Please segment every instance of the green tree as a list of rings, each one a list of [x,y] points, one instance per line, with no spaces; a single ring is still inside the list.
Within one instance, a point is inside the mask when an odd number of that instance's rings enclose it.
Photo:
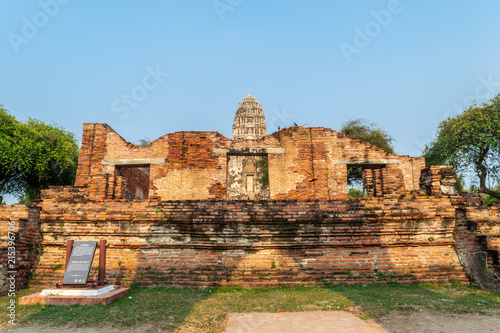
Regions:
[[[78,158],[78,147],[73,133],[66,131],[62,128],[54,125],[49,125],[41,121],[29,118],[26,122],[19,122],[0,105],[0,194],[12,194],[24,197],[21,201],[26,204],[40,197],[40,190],[51,185],[68,185],[74,183]]]
[[[358,190],[354,188],[350,188],[348,192],[348,198],[363,198],[363,191]]]
[[[494,189],[495,184],[499,183],[500,175],[500,93],[490,100],[480,105],[474,104],[458,115],[449,118],[441,122],[438,127],[438,133],[436,139],[424,148],[424,154],[428,165],[435,165],[444,164],[451,165],[459,172],[472,172],[477,178],[479,184],[478,191],[500,200],[500,191]],[[488,179],[491,184],[486,184]]]
[[[392,144],[394,140],[387,132],[374,123],[368,123],[366,119],[359,118],[351,119],[343,125],[340,131],[350,137],[364,141],[373,145],[389,153],[394,153],[394,149]],[[348,185],[360,184],[362,177],[362,168],[358,167],[352,167],[348,169]]]
[[[394,153],[393,143],[394,139],[384,130],[380,128],[377,124],[373,123],[368,123],[367,120],[360,118],[357,118],[350,120],[343,125],[340,131],[345,134],[352,138],[358,139],[364,141],[373,145],[389,153]]]
[[[500,201],[500,199],[491,196],[486,194],[482,193],[483,201],[483,205],[491,205],[496,203]],[[495,191],[500,193],[500,184],[493,189],[491,189]]]
[[[269,183],[268,162],[268,158],[263,156],[262,156],[256,159],[256,167],[258,171],[259,177],[258,176],[258,181],[261,185],[265,189],[269,187]]]
[[[148,138],[146,137],[142,139],[139,139],[137,143],[136,142],[135,146],[146,146],[150,145],[152,141]]]

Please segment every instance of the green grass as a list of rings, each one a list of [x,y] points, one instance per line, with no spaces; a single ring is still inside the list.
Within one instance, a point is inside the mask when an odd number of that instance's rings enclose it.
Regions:
[[[18,323],[24,320],[33,314],[39,312],[43,307],[39,305],[27,306],[19,306],[18,299],[20,297],[28,295],[41,291],[40,287],[39,289],[24,289],[15,293],[16,295],[16,317],[15,322]],[[11,326],[6,321],[10,319],[7,316],[8,312],[7,307],[10,303],[11,298],[7,296],[2,296],[4,297],[0,297],[0,315],[2,319],[0,322],[0,327],[7,327]]]
[[[382,286],[363,286],[359,285],[347,287],[331,287],[331,289],[347,297],[360,307],[367,316],[375,318],[385,315],[392,311],[410,312],[411,311],[426,310],[436,312],[489,314],[493,312],[500,314],[500,294],[481,291],[471,287],[461,286],[434,286],[430,285],[406,286],[393,284]]]
[[[185,324],[199,332],[224,332],[227,314],[233,312],[282,312],[328,310],[345,310],[353,312],[362,318],[377,318],[393,311],[407,312],[424,310],[454,313],[472,313],[500,315],[500,294],[481,291],[470,287],[456,285],[452,286],[404,286],[395,284],[391,285],[308,287],[289,287],[257,289],[225,288],[208,290],[134,287],[128,296],[108,306],[97,305],[91,306],[18,306],[16,322],[49,326],[98,327],[103,324],[116,327],[142,327],[172,331],[181,324]],[[3,296],[0,301],[3,317],[9,298]],[[19,292],[20,295],[32,294],[33,290]]]

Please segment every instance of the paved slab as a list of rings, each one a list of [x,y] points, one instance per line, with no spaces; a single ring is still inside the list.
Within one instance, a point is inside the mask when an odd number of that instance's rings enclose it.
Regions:
[[[52,296],[42,295],[42,293],[38,293],[22,297],[18,300],[20,305],[42,304],[57,305],[72,305],[76,304],[85,305],[100,304],[107,305],[118,299],[123,297],[127,295],[130,289],[131,288],[119,288],[101,295],[99,296]]]
[[[342,333],[389,333],[384,328],[373,321],[364,321],[350,313],[342,311],[314,311],[310,312],[265,313],[230,313],[228,316],[228,326],[225,333],[278,333],[282,332],[291,333],[313,333],[326,332],[333,333],[337,332]]]

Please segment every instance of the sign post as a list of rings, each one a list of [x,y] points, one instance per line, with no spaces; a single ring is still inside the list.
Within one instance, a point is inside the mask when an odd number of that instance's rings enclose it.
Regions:
[[[95,253],[97,245],[97,241],[80,241],[68,240],[66,244],[66,268],[64,277],[62,283],[57,283],[55,287],[59,288],[63,286],[82,286],[93,287],[102,286],[106,283],[105,278],[106,256],[106,240],[99,241],[99,262],[98,281],[90,281],[88,278]]]
[[[71,284],[76,285],[83,285],[87,284],[88,275],[90,271],[96,248],[98,242],[92,241],[78,241],[74,242],[72,250],[67,264],[65,273],[62,284],[65,285]],[[72,241],[67,243],[73,243]],[[70,247],[68,245],[67,249]]]

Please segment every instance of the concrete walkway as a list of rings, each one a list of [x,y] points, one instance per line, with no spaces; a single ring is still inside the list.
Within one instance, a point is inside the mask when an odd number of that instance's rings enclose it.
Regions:
[[[337,332],[348,333],[389,333],[384,328],[373,321],[364,321],[350,313],[341,311],[315,311],[311,312],[263,313],[230,313],[228,316],[228,325],[225,333],[278,333],[282,332],[291,333],[307,333],[326,332],[333,333]]]

